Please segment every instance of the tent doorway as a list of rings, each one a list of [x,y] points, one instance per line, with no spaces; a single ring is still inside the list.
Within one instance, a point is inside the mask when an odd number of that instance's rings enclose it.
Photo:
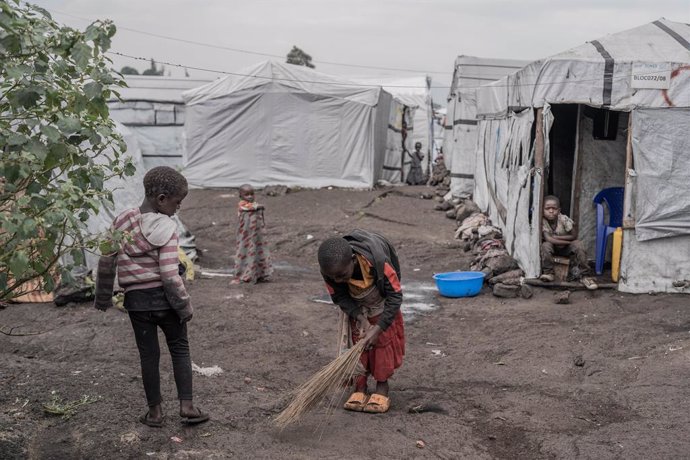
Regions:
[[[596,194],[604,188],[624,185],[628,118],[629,114],[625,112],[617,112],[575,104],[553,104],[551,108],[553,115],[553,124],[549,133],[550,151],[544,193],[554,195],[560,199],[562,212],[569,215],[578,225],[578,238],[583,241],[589,257],[594,259],[596,215],[592,200]]]
[[[560,199],[562,212],[569,215],[573,216],[573,189],[574,169],[577,146],[578,118],[578,104],[553,104],[551,108],[554,119],[549,135],[550,146],[548,175],[545,190],[545,195],[554,195]]]

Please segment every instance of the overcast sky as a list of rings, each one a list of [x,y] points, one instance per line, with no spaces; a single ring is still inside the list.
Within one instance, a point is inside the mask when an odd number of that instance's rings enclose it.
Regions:
[[[460,54],[487,57],[523,59],[536,59],[560,52],[594,39],[663,18],[690,24],[690,0],[336,0],[33,0],[32,2],[49,10],[59,22],[82,29],[93,19],[111,19],[119,27],[111,50],[126,54],[194,67],[223,71],[235,72],[269,57],[173,41],[135,32],[140,31],[223,47],[284,57],[294,44],[311,54],[318,71],[339,75],[380,76],[405,76],[428,74],[433,78],[433,87],[448,86],[455,57]],[[143,70],[148,66],[145,62],[113,56],[116,69],[127,65]],[[353,65],[417,70],[409,72],[341,66],[323,62],[333,62]],[[190,77],[212,79],[220,75],[189,69]],[[184,70],[166,65],[172,76],[184,76]],[[433,91],[435,101],[448,90],[439,87]]]

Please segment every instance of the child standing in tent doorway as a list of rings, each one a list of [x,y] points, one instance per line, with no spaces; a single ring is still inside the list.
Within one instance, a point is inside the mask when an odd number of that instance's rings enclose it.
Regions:
[[[566,215],[560,213],[560,200],[556,197],[551,195],[544,198],[542,235],[543,239],[541,247],[541,261],[543,274],[539,277],[542,281],[551,282],[555,280],[554,269],[554,255],[567,256],[574,256],[575,260],[570,269],[570,278],[580,280],[587,289],[594,290],[598,287],[592,278],[586,276],[590,271],[586,254],[583,243],[577,239],[577,232],[574,222]]]
[[[383,413],[389,410],[390,404],[388,380],[401,365],[405,351],[405,342],[403,318],[400,310],[403,297],[400,282],[400,266],[395,250],[389,241],[379,234],[362,230],[355,230],[345,236],[325,239],[318,249],[318,260],[321,272],[333,302],[340,307],[343,315],[347,315],[343,323],[350,332],[345,334],[347,341],[354,344],[362,340],[366,342],[360,360],[363,368],[355,383],[355,391],[345,404],[344,409],[372,413]],[[370,374],[376,382],[375,391],[369,395],[367,381]]]
[[[244,183],[239,190],[240,200],[238,204],[238,225],[236,235],[235,278],[231,284],[264,282],[270,280],[273,270],[269,250],[264,241],[263,230],[265,226],[264,215],[264,206],[255,202],[255,192],[252,186]]]
[[[424,154],[421,151],[422,146],[421,142],[415,142],[415,152],[407,154],[411,157],[411,163],[406,182],[409,185],[421,185],[426,182],[424,176],[422,168],[422,162],[424,158]]]
[[[193,405],[192,380],[192,368],[186,324],[192,319],[192,307],[189,296],[178,271],[178,247],[177,224],[171,217],[176,213],[188,191],[186,179],[173,168],[162,166],[149,170],[143,178],[145,197],[141,206],[124,211],[114,220],[111,231],[124,234],[125,238],[112,252],[103,254],[99,260],[96,286],[95,307],[103,311],[112,306],[112,296],[116,272],[120,286],[125,289],[124,306],[129,315],[140,357],[142,379],[149,410],[139,418],[140,422],[151,427],[161,427],[163,423],[159,368],[160,353],[157,329],[163,330],[171,357],[180,407],[179,413],[184,423],[193,424],[209,421],[209,415]]]

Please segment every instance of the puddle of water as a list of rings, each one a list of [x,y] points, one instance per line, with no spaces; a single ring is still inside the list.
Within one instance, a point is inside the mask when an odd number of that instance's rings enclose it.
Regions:
[[[276,261],[274,260],[272,264],[274,269],[280,271],[307,273],[313,271],[307,268],[296,266],[284,261]]]
[[[421,314],[427,314],[439,308],[436,292],[436,288],[433,283],[419,282],[411,282],[407,283],[403,283],[403,303],[401,307],[404,320],[407,322],[411,321]]]
[[[413,321],[416,317],[422,314],[426,314],[435,310],[439,307],[436,295],[436,289],[434,284],[418,282],[403,283],[403,302],[401,309],[404,321],[407,322]],[[332,304],[329,294],[324,294],[308,299],[313,302],[328,304]]]

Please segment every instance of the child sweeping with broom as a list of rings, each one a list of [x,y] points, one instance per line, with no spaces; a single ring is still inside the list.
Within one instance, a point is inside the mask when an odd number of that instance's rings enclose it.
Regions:
[[[364,340],[364,349],[359,359],[366,373],[355,378],[356,389],[345,404],[344,409],[372,413],[384,413],[390,409],[389,387],[388,380],[401,365],[405,350],[404,325],[400,309],[403,297],[400,282],[400,269],[397,254],[389,241],[379,234],[362,230],[355,230],[345,236],[326,239],[318,248],[318,259],[322,275],[332,299],[348,317],[351,330],[351,338],[353,345]],[[367,384],[369,374],[377,381],[375,391],[369,395]]]

